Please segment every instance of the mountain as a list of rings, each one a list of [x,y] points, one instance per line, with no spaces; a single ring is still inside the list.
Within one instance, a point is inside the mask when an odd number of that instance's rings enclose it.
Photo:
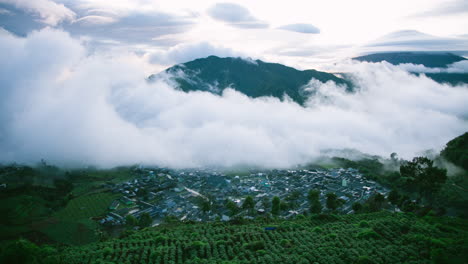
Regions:
[[[354,60],[370,62],[379,62],[386,61],[394,65],[405,63],[420,64],[430,68],[446,68],[448,65],[459,61],[466,60],[466,59],[460,56],[450,53],[446,53],[438,52],[440,53],[418,52],[390,52],[386,53],[377,53],[353,58]]]
[[[387,53],[377,53],[353,58],[354,60],[370,62],[379,62],[386,61],[394,65],[405,63],[420,64],[430,68],[447,68],[450,64],[461,61],[466,60],[465,58],[451,53],[441,52],[436,53],[424,52],[391,52]],[[439,83],[447,83],[453,85],[465,84],[468,83],[468,73],[458,73],[440,72],[438,73],[424,73],[426,76]],[[412,73],[419,76],[421,73],[414,72]]]
[[[351,91],[351,83],[330,73],[322,72],[314,70],[306,70],[302,71],[277,63],[269,63],[258,60],[254,60],[230,57],[224,58],[213,56],[208,56],[210,57],[197,59],[186,63],[176,65],[163,71],[170,75],[170,79],[174,80],[179,88],[185,92],[192,91],[208,91],[220,95],[225,88],[230,87],[251,97],[272,96],[282,99],[285,94],[299,104],[303,104],[307,97],[307,93],[301,88],[314,78],[322,82],[333,81],[338,84],[344,85]],[[158,78],[159,74],[149,76],[150,80]]]
[[[468,84],[468,74],[466,73],[447,73],[441,72],[443,73],[424,73],[426,76],[439,83],[447,83],[451,85],[453,85]],[[415,73],[416,75],[420,75],[420,73]]]

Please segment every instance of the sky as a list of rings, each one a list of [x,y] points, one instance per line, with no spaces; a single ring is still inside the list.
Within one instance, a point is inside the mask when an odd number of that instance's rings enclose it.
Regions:
[[[376,1],[368,0],[346,1],[336,0],[320,1],[310,0],[266,1],[260,0],[252,1],[242,0],[225,2],[206,0],[192,1],[172,0],[168,1],[134,0],[0,0],[0,27],[23,37],[33,30],[49,27],[61,29],[84,41],[95,50],[122,50],[143,56],[150,62],[148,70],[159,71],[171,65],[210,55],[248,57],[282,63],[298,68],[319,68],[324,64],[362,54],[377,51],[410,50],[436,51],[447,50],[463,55],[468,53],[468,3],[463,0],[450,0]]]
[[[468,61],[457,62],[442,69],[410,64],[393,66],[387,63],[367,63],[345,59],[363,53],[394,50],[451,51],[463,55],[467,50],[467,6],[464,1],[351,1],[275,1],[241,1],[233,2],[116,0],[112,1],[68,0],[0,0],[0,116],[0,163],[17,162],[34,164],[43,159],[53,164],[68,166],[94,165],[104,167],[141,164],[182,167],[251,165],[269,167],[288,167],[309,162],[321,156],[326,149],[353,149],[369,154],[387,157],[393,152],[408,160],[429,150],[439,152],[448,141],[468,131],[468,84],[452,85],[436,83],[424,75],[415,76],[408,71],[468,73]],[[228,88],[220,95],[199,91],[184,93],[165,77],[150,83],[146,79],[149,75],[173,65],[209,55],[250,57],[301,68],[318,68],[333,72],[346,72],[356,86],[352,94],[333,82],[323,83],[314,79],[302,88],[313,92],[303,107],[286,98],[259,97],[254,99]]]

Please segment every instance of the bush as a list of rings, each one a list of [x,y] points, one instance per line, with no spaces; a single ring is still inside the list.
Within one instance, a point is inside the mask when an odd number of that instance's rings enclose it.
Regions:
[[[378,239],[380,236],[374,231],[370,229],[368,229],[361,231],[357,236],[358,238],[371,239]]]
[[[265,245],[263,241],[254,241],[249,243],[248,243],[244,245],[245,248],[253,251],[261,250],[265,248]]]
[[[364,228],[369,228],[370,226],[370,224],[366,221],[360,221],[359,223],[359,227]]]

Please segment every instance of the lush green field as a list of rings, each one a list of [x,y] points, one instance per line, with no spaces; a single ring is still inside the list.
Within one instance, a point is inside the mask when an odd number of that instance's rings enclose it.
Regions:
[[[370,214],[338,216],[320,215],[308,218],[286,221],[267,220],[241,224],[227,223],[213,223],[183,224],[145,229],[125,238],[65,249],[56,259],[60,263],[193,263],[319,263],[323,264],[372,263],[468,263],[468,224],[465,220],[454,218],[417,217],[411,214],[393,214],[385,212]],[[275,227],[275,230],[265,230],[265,227]]]
[[[26,195],[18,195],[20,196],[9,197],[1,200],[0,207],[0,214],[6,219],[2,219],[2,222],[10,223],[15,225],[27,223],[36,218],[46,215],[47,211],[47,208],[45,208],[45,201],[38,197]]]
[[[96,231],[98,225],[95,221],[84,219],[86,220],[74,221],[59,221],[55,223],[45,226],[41,231],[48,236],[48,237],[56,242],[69,245],[82,245],[90,243],[95,242],[97,238]]]
[[[134,178],[134,176],[131,169],[127,168],[113,168],[115,169],[97,170],[89,170],[82,172],[75,172],[72,179],[74,186],[72,193],[77,196],[87,194],[93,192],[98,192],[104,190],[101,186],[107,182],[118,183]]]
[[[55,217],[62,220],[67,220],[74,221],[80,219],[85,219],[102,215],[106,213],[107,209],[113,200],[120,196],[107,192],[85,195],[75,198],[69,201],[66,207],[56,213],[54,216]]]

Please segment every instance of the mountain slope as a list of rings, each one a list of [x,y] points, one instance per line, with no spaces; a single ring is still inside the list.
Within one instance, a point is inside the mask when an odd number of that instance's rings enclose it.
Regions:
[[[346,85],[349,91],[351,84],[347,81],[329,73],[312,70],[301,71],[281,64],[264,62],[260,60],[250,60],[239,58],[221,58],[214,56],[210,56],[182,64],[176,65],[165,70],[177,84],[180,89],[186,92],[191,91],[208,91],[219,94],[226,88],[230,87],[251,97],[273,96],[281,99],[286,94],[296,102],[302,105],[306,99],[306,95],[301,88],[314,78],[322,82],[333,81],[338,84]],[[149,79],[155,79],[159,75],[152,75]]]
[[[451,53],[439,53],[417,52],[390,52],[386,53],[381,53],[371,54],[363,56],[353,58],[354,60],[370,62],[379,62],[386,61],[392,64],[396,65],[404,63],[421,64],[426,67],[435,68],[446,68],[448,65],[459,61],[466,60],[465,58],[455,55]]]
[[[442,156],[453,163],[467,170],[468,170],[468,132],[465,133],[447,143],[446,147],[441,153]]]

